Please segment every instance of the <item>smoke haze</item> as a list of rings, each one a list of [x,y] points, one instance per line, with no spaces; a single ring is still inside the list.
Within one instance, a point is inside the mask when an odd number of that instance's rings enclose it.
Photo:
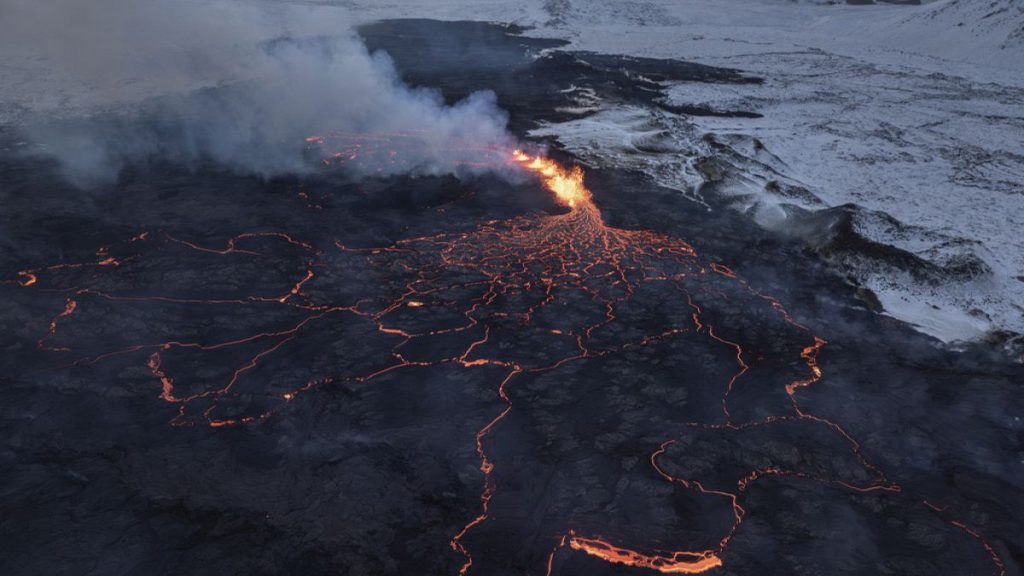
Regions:
[[[456,143],[470,142],[475,146],[510,146],[506,114],[497,107],[493,93],[479,92],[449,107],[436,91],[409,88],[401,82],[389,57],[370,53],[352,31],[343,12],[333,8],[299,12],[292,8],[218,0],[203,2],[159,0],[96,0],[86,3],[69,0],[1,0],[0,11],[0,50],[30,55],[52,73],[70,79],[93,96],[90,117],[31,123],[28,134],[59,160],[68,178],[85,185],[111,181],[126,164],[155,156],[192,164],[210,160],[240,171],[265,175],[309,170],[311,163],[303,152],[304,138],[329,131],[368,132],[416,132],[418,158],[406,159],[401,169],[433,173],[453,170],[452,151]]]

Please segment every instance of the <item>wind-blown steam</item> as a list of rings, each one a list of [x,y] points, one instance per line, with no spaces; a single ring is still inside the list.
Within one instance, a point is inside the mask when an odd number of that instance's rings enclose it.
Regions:
[[[202,4],[164,0],[98,0],[85,6],[72,0],[42,2],[14,0],[0,26],[0,35],[9,34],[7,42],[37,51],[58,73],[72,76],[99,97],[98,108],[107,110],[128,99],[143,85],[151,97],[129,111],[97,113],[83,120],[36,123],[28,133],[60,161],[68,176],[81,184],[113,179],[126,164],[156,156],[190,164],[210,160],[244,172],[266,175],[309,170],[310,162],[302,147],[307,136],[328,131],[391,133],[415,132],[419,141],[412,164],[418,172],[452,171],[452,146],[509,147],[512,141],[506,131],[507,115],[497,107],[493,93],[479,92],[449,107],[436,91],[405,87],[387,55],[369,53],[337,11],[318,12],[315,19],[274,7],[219,0]]]

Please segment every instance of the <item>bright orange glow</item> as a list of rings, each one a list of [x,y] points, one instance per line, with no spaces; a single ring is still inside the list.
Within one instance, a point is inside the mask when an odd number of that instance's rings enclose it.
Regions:
[[[555,196],[560,203],[574,209],[590,202],[591,194],[584,184],[584,175],[582,170],[578,165],[568,170],[549,159],[538,156],[532,157],[519,150],[514,150],[512,154],[515,161],[524,168],[540,175],[546,186]]]
[[[722,566],[722,560],[711,551],[699,552],[673,552],[667,555],[650,555],[615,546],[601,539],[593,538],[587,538],[571,535],[568,542],[571,548],[601,559],[607,562],[648,569],[668,574],[697,574]]]

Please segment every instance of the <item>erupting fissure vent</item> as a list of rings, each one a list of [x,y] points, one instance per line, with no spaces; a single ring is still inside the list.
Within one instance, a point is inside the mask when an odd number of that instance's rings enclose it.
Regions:
[[[278,413],[319,387],[342,382],[361,386],[398,371],[444,365],[502,376],[494,382],[504,407],[476,433],[475,444],[483,480],[479,514],[454,535],[449,547],[464,557],[459,573],[468,574],[476,562],[469,535],[492,517],[492,502],[500,492],[495,473],[500,463],[488,451],[488,439],[513,410],[512,388],[520,379],[686,337],[724,353],[731,376],[723,381],[699,384],[716,388],[707,421],[685,423],[694,430],[754,433],[795,423],[836,439],[862,470],[859,481],[771,466],[746,470],[732,487],[706,487],[700,480],[671,475],[658,460],[674,445],[671,436],[649,453],[650,478],[703,497],[725,500],[733,513],[727,533],[712,535],[717,546],[665,550],[617,535],[612,525],[599,536],[567,519],[547,559],[548,576],[573,552],[608,562],[665,573],[696,574],[723,566],[723,553],[747,515],[742,502],[751,483],[770,477],[786,476],[862,492],[898,493],[902,490],[865,457],[858,442],[840,424],[809,412],[799,402],[798,393],[823,378],[817,358],[825,342],[791,317],[777,300],[757,292],[726,266],[702,260],[687,242],[651,231],[617,229],[604,224],[578,166],[568,169],[552,160],[518,150],[472,150],[474,162],[516,167],[536,174],[568,212],[525,216],[486,223],[470,231],[402,239],[387,247],[353,247],[338,241],[331,247],[315,247],[286,232],[242,233],[225,241],[223,247],[205,246],[158,232],[145,232],[118,246],[101,248],[92,260],[47,265],[21,271],[11,282],[63,296],[38,347],[75,365],[133,359],[151,372],[154,384],[153,397],[174,407],[173,424],[219,427],[258,422]],[[256,327],[250,333],[196,340],[151,334],[113,350],[97,350],[84,329],[62,335],[86,309],[125,306],[142,301],[188,310],[227,310]],[[727,299],[732,309],[754,310],[790,332],[797,346],[770,361],[800,366],[799,377],[770,385],[759,383],[758,393],[782,399],[780,413],[749,420],[738,419],[734,390],[767,350],[752,352],[718,320],[729,316],[707,312]],[[230,296],[164,293],[159,285],[143,291],[117,276],[143,263],[229,260],[258,268],[268,262],[295,275],[278,287]],[[286,384],[253,377],[278,357],[306,346],[302,340],[336,319],[364,326],[379,348],[371,358]],[[351,135],[326,157],[343,164],[371,150],[374,160],[401,166],[401,149],[390,135]],[[652,289],[671,295],[672,310],[652,329],[622,320],[626,311]],[[175,373],[175,358],[187,354],[197,362],[231,362],[221,383],[189,384],[187,374]],[[373,269],[382,280],[363,295],[337,302],[338,286],[360,286],[350,270]],[[984,545],[998,574],[1006,574],[1000,557],[977,532],[930,503],[928,508]],[[554,328],[537,320],[554,309],[575,310]],[[531,333],[534,345],[515,345],[517,334]],[[259,325],[267,311],[281,312],[270,326]],[[175,333],[175,326],[166,326],[159,333]],[[310,142],[322,144],[328,139],[314,136]]]
[[[513,150],[513,158],[526,169],[535,172],[541,176],[546,186],[555,196],[558,201],[571,208],[576,208],[590,203],[591,197],[590,191],[584,186],[582,170],[578,165],[569,170],[567,170],[552,160],[538,156],[531,157],[520,150]]]

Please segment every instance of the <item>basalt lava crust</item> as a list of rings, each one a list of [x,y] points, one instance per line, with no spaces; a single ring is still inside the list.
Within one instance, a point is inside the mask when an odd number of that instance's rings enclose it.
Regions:
[[[700,207],[632,172],[587,170],[587,194],[567,207],[533,176],[510,183],[496,176],[351,179],[337,163],[310,177],[264,181],[209,167],[196,171],[164,162],[138,167],[109,190],[84,193],[58,180],[49,162],[10,155],[0,157],[0,199],[6,208],[0,257],[0,310],[6,321],[0,375],[3,480],[0,566],[5,574],[320,574],[633,575],[667,573],[748,574],[1020,574],[1022,490],[1005,463],[1019,458],[1022,369],[977,346],[954,352],[856,304],[854,289],[791,241],[754,229],[740,214]],[[562,44],[518,37],[519,30],[486,24],[394,20],[362,30],[370,47],[389,51],[410,82],[442,87],[448,99],[492,87],[520,133],[569,102],[555,88],[587,87],[604,98],[655,105],[657,81],[754,82],[737,72],[687,64],[559,52],[535,60],[532,53]],[[464,38],[474,66],[440,38]],[[554,151],[559,167],[573,159]]]

